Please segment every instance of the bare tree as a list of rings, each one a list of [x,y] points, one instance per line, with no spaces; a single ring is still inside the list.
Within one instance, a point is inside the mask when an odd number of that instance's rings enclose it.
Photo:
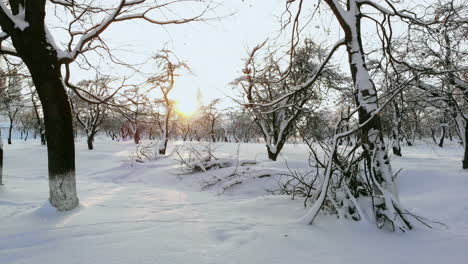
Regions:
[[[86,134],[87,138],[87,145],[89,150],[93,150],[94,146],[93,142],[96,135],[100,130],[103,122],[106,116],[106,111],[108,108],[103,104],[91,104],[76,97],[71,95],[70,101],[72,110],[74,112],[75,118]],[[90,93],[100,97],[105,97],[109,96],[109,84],[113,80],[109,77],[96,77],[96,80],[87,80],[81,81],[78,85]]]
[[[442,148],[446,136],[450,134],[453,127],[459,136],[465,149],[465,153],[462,165],[464,169],[468,168],[468,145],[465,134],[468,127],[467,109],[468,97],[468,86],[466,54],[468,53],[468,28],[465,23],[468,18],[468,10],[465,3],[452,0],[436,2],[426,15],[434,22],[424,27],[411,27],[405,42],[397,48],[401,57],[405,57],[405,63],[401,63],[401,58],[395,60],[400,64],[398,70],[408,72],[414,76],[415,81],[411,84],[422,92],[418,99],[424,102],[427,107],[439,109],[439,122],[431,130],[434,139],[439,129],[440,137],[434,140]]]
[[[3,185],[3,158],[4,160],[3,154],[4,150],[3,152],[3,141],[1,133],[1,128],[0,131],[0,185]]]
[[[339,76],[331,66],[321,70],[322,73],[312,87],[282,98],[272,105],[267,104],[284,94],[289,93],[316,73],[326,51],[321,48],[310,39],[306,39],[303,44],[290,56],[291,60],[287,68],[283,69],[281,60],[275,57],[275,52],[268,52],[262,62],[257,62],[256,54],[267,42],[262,43],[254,48],[247,59],[243,70],[244,76],[235,80],[233,84],[240,85],[243,99],[240,103],[248,107],[250,113],[261,130],[266,144],[269,159],[276,160],[284,145],[293,132],[296,122],[304,112],[311,111],[320,104],[319,90],[324,84],[330,88],[337,85],[331,79],[339,80]]]
[[[333,46],[317,72],[319,76],[322,70],[339,47],[345,47],[354,88],[355,110],[350,113],[358,113],[360,140],[358,145],[362,146],[362,160],[366,168],[358,174],[367,173],[371,189],[363,187],[367,192],[341,190],[348,194],[337,204],[339,212],[341,205],[362,216],[359,205],[355,203],[355,197],[363,196],[372,197],[372,208],[377,227],[388,227],[394,230],[404,230],[413,228],[408,219],[408,214],[400,204],[394,176],[384,140],[382,124],[379,114],[383,106],[379,105],[376,85],[370,73],[369,65],[366,60],[366,55],[370,53],[365,51],[362,39],[363,28],[361,26],[364,20],[369,21],[375,25],[377,29],[376,33],[382,47],[381,59],[393,58],[391,45],[394,38],[392,31],[392,23],[397,19],[404,22],[410,22],[424,27],[432,21],[424,22],[413,13],[404,9],[400,10],[393,1],[385,1],[381,3],[371,0],[349,0],[345,1],[329,0],[323,0],[337,21],[341,30],[344,34],[344,38],[337,41]],[[329,161],[325,163],[325,179],[321,186],[319,198],[307,215],[303,218],[304,222],[312,223],[323,204],[325,197],[330,197],[332,203],[338,189],[328,189],[332,172],[333,165],[340,167],[340,163],[336,163],[337,147],[331,147],[329,154]],[[299,25],[299,19],[304,1],[298,0],[292,0],[287,2],[288,9],[294,3],[298,3],[298,10],[295,17],[290,20],[293,27],[293,41],[297,42],[301,29]],[[312,77],[289,93],[282,95],[269,104],[274,104],[305,89],[309,89],[317,79]],[[360,180],[356,181],[346,170],[341,170],[342,179],[357,186],[365,184]],[[336,140],[351,133],[337,133],[334,137],[334,146],[336,146]],[[398,86],[389,98],[395,99],[395,93],[407,86]],[[362,174],[359,179],[366,179]]]
[[[37,91],[33,85],[31,84],[29,87],[31,97],[31,101],[33,109],[36,119],[36,129],[40,136],[41,145],[46,145],[46,137],[45,135],[46,133],[44,125],[44,118],[43,118],[39,100],[38,98]]]
[[[134,88],[125,90],[119,102],[120,107],[114,108],[128,121],[125,126],[136,144],[140,144],[142,134],[147,127],[148,121],[148,117],[151,111],[151,105],[150,100],[148,97],[148,92],[138,88]]]
[[[24,141],[27,141],[30,132],[34,130],[37,123],[36,124],[36,119],[34,114],[32,110],[28,107],[27,107],[18,114],[18,121],[17,128],[21,134],[21,139],[24,139]]]
[[[0,110],[5,113],[8,118],[9,122],[8,139],[8,144],[12,144],[12,135],[13,129],[16,124],[18,114],[20,110],[23,106],[22,93],[22,86],[21,78],[17,69],[7,64],[7,72],[0,74],[4,77],[6,81],[4,90],[3,95],[0,99]]]
[[[84,63],[90,62],[87,58],[87,54],[92,53],[109,57],[113,62],[121,63],[101,36],[112,25],[116,23],[138,20],[146,21],[157,25],[180,24],[201,20],[211,7],[202,1],[181,0],[169,1],[121,0],[116,3],[63,0],[11,0],[7,2],[3,0],[0,3],[0,25],[2,29],[0,33],[0,54],[18,58],[26,65],[32,78],[42,104],[45,122],[48,152],[50,203],[60,211],[74,209],[78,204],[75,177],[75,158],[72,119],[72,114],[65,88],[69,87],[82,99],[86,100],[78,86],[71,84],[71,65],[79,59]],[[201,9],[194,16],[187,18],[176,17],[172,12],[174,8],[185,6],[190,3],[197,5]],[[61,47],[57,44],[51,31],[52,26],[61,28],[68,33],[67,45]],[[46,18],[54,14],[60,20],[61,25],[55,25]],[[95,102],[109,100],[96,98]],[[63,68],[66,76],[61,76]]]
[[[159,145],[159,154],[165,155],[168,141],[171,134],[175,126],[171,120],[174,113],[175,100],[170,99],[169,95],[174,88],[175,78],[179,76],[178,71],[183,70],[190,70],[186,63],[179,61],[173,52],[166,50],[162,50],[152,58],[156,61],[157,66],[155,74],[148,79],[148,83],[161,92],[162,98],[156,102],[164,107],[164,115],[158,115],[163,117],[158,119],[158,125],[161,131],[161,141]]]
[[[221,99],[213,99],[208,105],[204,106],[200,109],[200,116],[196,122],[203,126],[202,130],[204,130],[208,140],[212,142],[216,142],[216,130],[220,124],[221,115],[222,114],[218,111],[217,106],[221,101]]]

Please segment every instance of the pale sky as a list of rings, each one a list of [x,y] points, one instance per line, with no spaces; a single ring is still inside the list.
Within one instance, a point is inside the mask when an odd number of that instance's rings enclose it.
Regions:
[[[131,21],[112,25],[102,36],[113,48],[124,48],[126,52],[119,53],[119,58],[132,63],[141,62],[164,47],[173,51],[179,59],[186,62],[192,69],[193,75],[186,74],[177,80],[172,96],[184,104],[191,104],[195,107],[197,90],[201,89],[205,102],[217,98],[224,98],[228,95],[232,95],[232,90],[228,84],[239,75],[243,65],[243,61],[249,50],[269,37],[277,35],[280,26],[278,17],[285,11],[285,0],[227,0],[221,1],[224,5],[216,10],[219,16],[234,13],[234,15],[223,18],[218,21],[198,22],[181,25],[158,26],[141,21]],[[329,11],[316,14],[314,21],[308,25],[306,34],[312,36],[316,42],[328,46],[332,45],[339,39],[341,34],[336,21]],[[339,64],[346,65],[346,54],[342,51],[335,54],[333,60]],[[85,78],[94,78],[85,72],[76,71],[73,77],[75,81]],[[316,1],[305,1],[303,13],[307,13],[313,8]],[[122,75],[121,69],[117,68],[110,73],[115,76]],[[230,99],[225,99],[223,106],[234,105]],[[146,72],[151,68],[151,64],[147,64],[143,67]],[[369,33],[370,41],[376,36]],[[331,29],[328,33],[325,29]]]
[[[240,0],[223,1],[223,6],[218,9],[219,15],[234,13],[234,15],[223,18],[218,21],[198,22],[182,25],[172,25],[163,27],[146,23],[142,21],[118,24],[110,28],[103,36],[113,47],[123,47],[131,51],[124,55],[128,61],[140,61],[164,47],[172,49],[181,61],[186,61],[193,71],[193,75],[187,74],[176,80],[173,97],[188,104],[195,104],[195,97],[199,88],[202,92],[205,102],[217,98],[225,98],[225,94],[231,94],[231,89],[227,84],[238,77],[243,66],[243,58],[247,56],[247,51],[278,31],[279,25],[277,16],[281,14],[284,7],[285,0],[249,0],[245,2]],[[224,105],[232,105],[230,99],[226,99]]]

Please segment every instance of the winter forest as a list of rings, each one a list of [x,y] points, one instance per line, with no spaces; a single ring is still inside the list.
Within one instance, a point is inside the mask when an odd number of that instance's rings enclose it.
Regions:
[[[0,0],[0,263],[334,263],[464,263],[468,262],[468,24],[468,0],[47,0]]]

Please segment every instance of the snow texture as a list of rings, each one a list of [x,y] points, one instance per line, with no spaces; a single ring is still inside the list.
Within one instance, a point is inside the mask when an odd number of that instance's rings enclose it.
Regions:
[[[225,168],[187,175],[180,174],[180,164],[172,157],[145,163],[133,163],[129,158],[135,147],[134,143],[108,141],[97,138],[94,151],[88,151],[84,138],[77,143],[77,186],[81,206],[69,212],[59,212],[49,204],[46,150],[39,142],[17,142],[5,146],[5,185],[0,187],[0,264],[25,263],[137,263],[141,264],[168,263],[269,263],[337,263],[406,263],[465,263],[467,258],[466,247],[468,243],[468,172],[459,169],[463,149],[457,144],[438,149],[419,141],[414,147],[403,147],[404,157],[391,157],[394,169],[404,168],[397,179],[401,203],[414,213],[445,225],[430,222],[432,229],[417,224],[414,230],[404,233],[392,233],[377,229],[374,225],[363,221],[338,220],[333,216],[319,214],[313,226],[301,224],[297,222],[308,210],[301,199],[293,200],[288,196],[268,195],[265,189],[277,188],[277,177],[256,178],[232,187],[219,196],[222,186],[209,188],[201,192],[202,183],[214,175],[229,174],[233,168]],[[263,144],[242,144],[240,148],[240,160],[251,160],[251,169],[256,174],[262,171],[287,171],[283,161],[272,162],[268,160]],[[286,145],[283,152],[291,169],[307,170],[307,147],[303,145]],[[215,155],[221,158],[232,158],[237,149],[237,144],[221,144],[216,147]]]

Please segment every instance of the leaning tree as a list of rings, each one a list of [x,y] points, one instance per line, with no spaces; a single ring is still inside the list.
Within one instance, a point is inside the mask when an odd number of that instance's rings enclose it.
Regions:
[[[180,24],[202,20],[204,16],[211,8],[207,2],[195,0],[169,0],[165,1],[147,0],[121,0],[109,3],[111,1],[39,0],[0,0],[0,7],[0,54],[16,57],[26,65],[36,88],[42,105],[45,122],[48,156],[50,203],[59,210],[71,210],[78,205],[75,177],[75,150],[73,138],[72,114],[66,90],[67,87],[73,89],[81,99],[85,99],[80,88],[71,82],[71,67],[78,61],[94,68],[88,54],[92,53],[109,58],[111,61],[121,64],[126,64],[117,58],[110,48],[109,43],[102,38],[102,34],[116,23],[139,20],[159,25]],[[184,8],[191,3],[195,5],[187,12],[197,12],[191,17],[179,18],[173,11],[177,8]],[[67,34],[66,39],[56,42],[54,36],[58,29]],[[97,98],[93,100],[101,103],[108,98]],[[54,21],[61,21],[54,25]]]

